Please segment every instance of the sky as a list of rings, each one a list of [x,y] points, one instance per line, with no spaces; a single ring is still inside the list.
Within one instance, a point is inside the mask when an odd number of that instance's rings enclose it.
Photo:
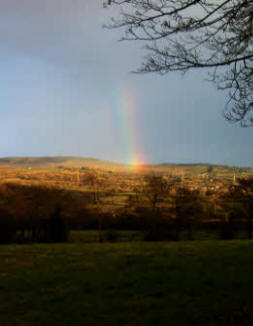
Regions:
[[[0,0],[0,157],[11,156],[83,156],[133,164],[140,163],[150,164],[167,162],[172,163],[190,163],[203,162],[253,167],[253,155],[251,143],[253,128],[242,128],[224,120],[222,114],[227,98],[226,92],[216,90],[215,86],[204,80],[206,76],[202,70],[190,72],[184,76],[174,73],[163,76],[154,74],[138,75],[130,72],[139,67],[143,57],[146,53],[141,43],[133,42],[118,42],[124,31],[101,28],[116,12],[110,8],[104,9],[101,0]]]

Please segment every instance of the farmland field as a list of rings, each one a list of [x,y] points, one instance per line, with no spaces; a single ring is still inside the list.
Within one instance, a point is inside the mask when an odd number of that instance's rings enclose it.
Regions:
[[[252,317],[252,308],[253,260],[252,255],[253,241],[220,241],[147,243],[131,241],[112,244],[108,243],[85,243],[77,242],[61,244],[1,245],[0,256],[0,326],[41,326],[47,325],[58,326],[73,325],[77,326],[86,325],[151,325],[249,325]]]
[[[253,177],[253,172],[252,168],[237,168],[206,164],[189,164],[179,165],[173,164],[134,166],[130,166],[86,158],[64,157],[42,157],[40,158],[10,158],[0,159],[0,189],[3,199],[0,204],[4,207],[6,201],[11,202],[11,207],[17,207],[23,205],[23,212],[32,206],[29,202],[32,196],[36,196],[44,216],[51,213],[46,211],[45,202],[41,194],[35,194],[37,188],[51,191],[50,204],[46,210],[50,211],[49,206],[61,205],[64,217],[72,216],[79,213],[85,207],[92,210],[99,208],[95,203],[99,197],[99,207],[100,211],[111,214],[125,210],[131,211],[138,206],[150,207],[151,203],[150,196],[146,193],[155,189],[147,189],[148,180],[155,176],[168,183],[172,182],[175,189],[179,186],[188,188],[192,190],[198,190],[200,194],[204,196],[208,193],[213,202],[218,194],[232,185],[236,178]],[[168,206],[168,192],[158,202],[158,206]],[[65,193],[65,200],[58,194]],[[29,193],[24,195],[26,189],[31,189]],[[15,199],[9,199],[15,192]],[[74,211],[69,208],[74,207]]]

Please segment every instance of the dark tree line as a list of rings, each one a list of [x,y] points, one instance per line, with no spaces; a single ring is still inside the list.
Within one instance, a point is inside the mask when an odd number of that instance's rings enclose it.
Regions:
[[[20,243],[37,242],[63,242],[67,241],[69,232],[68,228],[68,224],[63,211],[64,203],[69,196],[59,190],[49,189],[41,187],[25,186],[2,184],[0,187],[0,243],[7,243],[16,242]]]
[[[17,243],[27,243],[34,242],[49,243],[66,242],[68,239],[69,230],[66,221],[61,217],[60,212],[60,208],[56,207],[55,211],[53,213],[49,218],[27,217],[18,220],[16,219],[5,210],[0,210],[0,244],[6,244],[14,242]]]
[[[126,205],[114,211],[107,211],[94,202],[93,189],[90,198],[84,197],[84,193],[76,194],[55,189],[46,189],[38,187],[7,185],[1,185],[0,190],[0,243],[21,242],[62,242],[67,241],[69,228],[83,230],[93,229],[98,230],[100,240],[104,241],[104,232],[111,230],[136,230],[143,231],[144,239],[152,241],[159,240],[169,240],[178,241],[182,239],[192,240],[196,239],[197,231],[205,231],[211,236],[215,230],[215,238],[232,239],[241,236],[245,236],[245,230],[249,239],[253,238],[253,178],[238,179],[236,184],[232,185],[227,189],[223,189],[221,193],[217,192],[204,193],[197,189],[190,189],[178,178],[171,176],[164,176],[157,174],[150,174],[143,177],[143,182],[140,186],[137,197],[131,194],[131,201],[126,201]],[[80,202],[86,202],[90,201],[88,206],[80,205]],[[116,233],[109,233],[111,238],[115,238]]]

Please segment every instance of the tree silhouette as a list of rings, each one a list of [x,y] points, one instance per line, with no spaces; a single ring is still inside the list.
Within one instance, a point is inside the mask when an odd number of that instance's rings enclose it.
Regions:
[[[229,91],[229,98],[224,111],[224,115],[229,121],[240,122],[242,126],[249,126],[253,124],[253,13],[253,2],[248,0],[158,0],[110,0],[107,4],[120,5],[122,10],[118,17],[112,18],[111,24],[107,25],[108,28],[125,28],[125,33],[121,40],[137,40],[146,42],[146,48],[148,54],[137,72],[144,73],[158,73],[163,74],[174,71],[178,71],[184,73],[192,69],[201,68],[208,69],[209,79],[215,83],[219,89],[225,89]]]
[[[150,174],[145,176],[145,185],[143,189],[143,193],[150,203],[152,208],[153,214],[156,210],[157,206],[158,203],[163,201],[164,198],[168,197],[169,192],[171,188],[173,185],[173,179],[169,180],[165,178],[161,175]]]
[[[184,228],[187,232],[188,241],[193,239],[193,232],[194,224],[197,223],[198,218],[201,216],[202,208],[200,195],[198,190],[191,190],[183,186],[177,189],[173,199],[174,199],[174,208],[173,208],[175,215],[175,222],[176,240],[179,240],[180,236],[180,233]]]

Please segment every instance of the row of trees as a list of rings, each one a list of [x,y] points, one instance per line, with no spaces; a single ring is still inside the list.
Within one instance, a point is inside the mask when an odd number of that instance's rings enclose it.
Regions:
[[[175,240],[179,240],[181,231],[186,231],[188,240],[193,239],[193,233],[194,229],[206,228],[220,230],[220,236],[224,239],[231,239],[236,236],[237,231],[243,230],[247,230],[248,239],[252,239],[253,205],[253,179],[239,179],[236,185],[232,185],[227,189],[220,191],[210,191],[205,195],[198,190],[192,190],[181,184],[174,178],[167,179],[162,176],[156,175],[150,175],[146,177],[146,184],[142,191],[142,196],[147,198],[149,205],[149,224],[150,237],[155,236],[156,232],[166,233],[166,231],[174,231],[168,235]]]
[[[133,188],[133,193],[128,195],[128,200],[125,207],[117,212],[110,212],[104,215],[103,198],[99,178],[97,177],[98,182],[93,178],[92,188],[94,192],[95,204],[95,212],[98,222],[92,224],[100,230],[101,234],[104,229],[112,228],[117,229],[140,229],[145,230],[147,239],[161,238],[166,239],[179,240],[182,232],[187,233],[187,239],[193,239],[194,235],[194,230],[200,228],[215,228],[219,230],[220,236],[225,239],[233,238],[239,230],[247,228],[248,238],[252,238],[252,226],[253,208],[251,203],[253,202],[253,179],[239,179],[237,185],[232,185],[227,189],[220,191],[207,191],[205,194],[196,189],[192,190],[183,184],[180,178],[176,176],[165,176],[157,174],[147,174],[139,184]]]
[[[189,240],[194,239],[194,230],[202,229],[219,230],[220,236],[225,239],[234,238],[238,230],[247,230],[248,239],[253,237],[252,225],[253,215],[253,179],[239,179],[238,183],[221,192],[210,192],[205,195],[196,189],[192,190],[183,185],[178,178],[151,174],[143,177],[143,183],[137,187],[133,193],[128,195],[128,200],[124,206],[117,210],[109,211],[105,209],[104,202],[106,194],[102,192],[96,180],[100,183],[99,178],[87,176],[86,182],[90,183],[90,192],[88,197],[86,192],[74,193],[53,189],[8,185],[0,186],[0,242],[18,241],[23,242],[55,242],[66,241],[68,237],[68,228],[75,229],[98,229],[101,241],[105,229],[123,230],[144,230],[146,240],[164,239],[171,240],[180,240],[182,233]],[[112,201],[114,197],[110,197]]]
[[[14,184],[0,184],[0,243],[21,242],[21,243],[34,242],[63,242],[68,240],[68,229],[67,216],[68,212],[63,206],[70,203],[74,204],[73,200],[69,199],[69,195],[62,191],[55,189],[49,189],[42,187],[16,185]]]
[[[36,216],[27,216],[23,218],[18,219],[11,215],[8,211],[4,210],[0,210],[0,243],[5,244],[15,242],[21,243],[36,242],[49,243],[64,242],[68,241],[69,231],[66,220],[63,219],[60,214],[60,208],[57,206],[54,212],[49,218],[40,218]]]

